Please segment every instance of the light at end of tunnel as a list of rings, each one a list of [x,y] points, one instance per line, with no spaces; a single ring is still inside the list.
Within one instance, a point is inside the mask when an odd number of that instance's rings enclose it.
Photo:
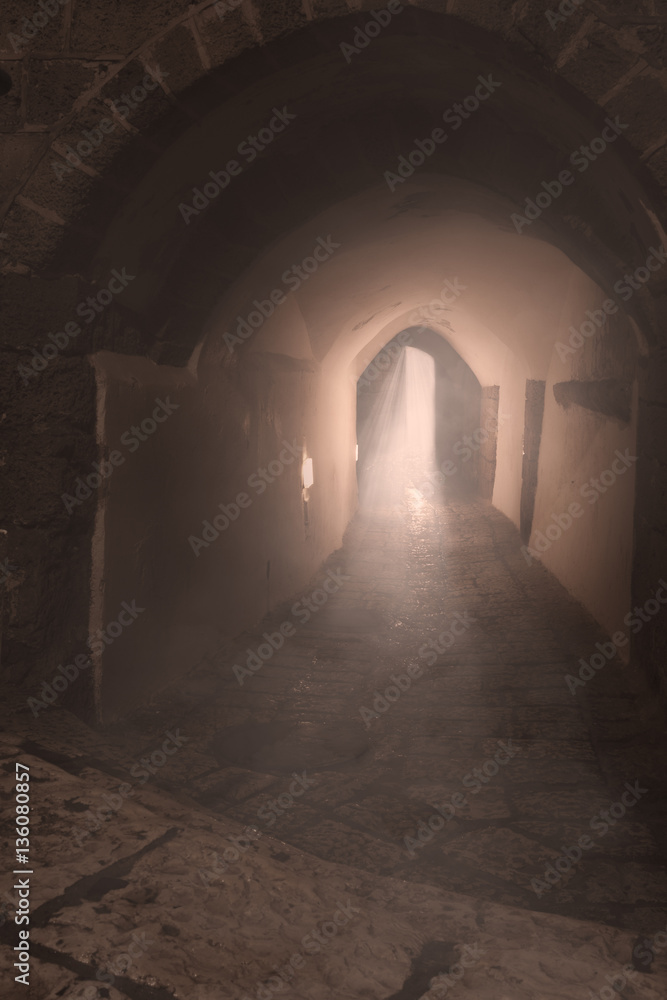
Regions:
[[[313,461],[311,457],[304,460],[302,469],[303,487],[305,489],[312,487],[314,481],[313,474]]]

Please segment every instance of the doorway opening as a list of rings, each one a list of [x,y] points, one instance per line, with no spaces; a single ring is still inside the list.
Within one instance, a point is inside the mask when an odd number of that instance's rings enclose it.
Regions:
[[[357,437],[358,447],[357,470],[360,504],[367,507],[392,506],[400,501],[406,484],[422,481],[430,475],[435,465],[436,415],[436,375],[434,358],[423,350],[390,342],[376,357],[358,382],[357,409]]]

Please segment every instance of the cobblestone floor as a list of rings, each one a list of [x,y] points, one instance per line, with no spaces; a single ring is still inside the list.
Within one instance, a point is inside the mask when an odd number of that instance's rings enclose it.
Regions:
[[[158,940],[105,995],[150,1000],[258,996],[256,984],[289,947],[348,894],[363,913],[347,947],[342,936],[283,994],[298,997],[430,998],[427,969],[425,945],[483,942],[484,954],[455,986],[462,996],[500,1000],[559,998],[590,1000],[628,962],[636,935],[652,937],[667,927],[665,724],[638,671],[613,660],[573,696],[564,680],[605,636],[540,564],[526,565],[514,525],[487,504],[458,497],[430,504],[408,489],[397,507],[358,514],[343,544],[304,592],[226,648],[123,725],[95,733],[55,707],[34,720],[16,709],[4,752],[32,763],[50,798],[42,908],[36,929],[45,996],[79,996],[88,978],[142,921],[150,921]],[[658,998],[667,995],[667,935],[650,973],[628,979],[620,996]],[[295,631],[256,671],[237,669],[287,621]],[[131,787],[105,821],[89,832],[83,814],[105,794],[115,796],[122,781]],[[426,645],[443,632],[449,647],[439,654]],[[168,732],[182,745],[168,754],[159,751]],[[231,835],[246,837],[229,852]]]

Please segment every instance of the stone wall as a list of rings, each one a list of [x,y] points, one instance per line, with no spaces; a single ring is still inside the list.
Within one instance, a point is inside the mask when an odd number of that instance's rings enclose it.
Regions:
[[[61,498],[70,484],[89,474],[98,453],[95,377],[87,356],[104,348],[176,366],[187,364],[223,280],[231,282],[277,236],[346,191],[359,190],[399,155],[415,128],[427,127],[406,104],[401,120],[403,77],[435,67],[423,90],[436,105],[440,63],[429,46],[439,37],[467,65],[470,51],[504,76],[508,102],[498,120],[479,120],[446,168],[503,192],[520,208],[573,148],[597,135],[607,116],[627,123],[602,185],[587,182],[556,205],[546,229],[536,222],[534,231],[556,243],[605,287],[640,263],[664,239],[667,143],[664,115],[667,7],[648,1],[579,8],[551,26],[542,3],[425,0],[404,7],[374,44],[344,60],[340,48],[382,3],[321,0],[248,0],[221,19],[211,3],[157,0],[147,4],[75,1],[39,6],[31,0],[7,0],[0,49],[0,66],[12,79],[12,89],[0,99],[1,161],[0,293],[3,303],[4,474],[1,527],[8,531],[9,580],[2,667],[13,676],[41,679],[75,654],[87,638],[91,600],[90,555],[95,500],[67,512]],[[250,87],[279,75],[289,92],[291,66],[313,94],[331,63],[350,75],[313,106],[278,173],[259,163],[253,186],[239,183],[238,211],[219,220],[211,209],[194,243],[182,225],[168,235],[136,224],[140,182],[161,162],[165,179],[177,169],[168,154],[176,138]],[[650,351],[639,371],[637,495],[635,513],[633,589],[640,599],[667,564],[663,497],[667,491],[667,449],[663,432],[667,376],[662,336],[667,318],[667,267],[629,305]],[[77,316],[76,308],[86,295],[106,289],[111,271],[125,267],[141,237],[146,241],[144,274],[27,381],[16,371]],[[641,658],[655,677],[664,676],[663,630],[637,638]],[[259,111],[233,119],[243,135],[262,124]],[[423,38],[429,57],[404,61],[400,53]],[[134,222],[136,240],[123,231],[121,212]],[[354,114],[362,99],[375,109],[367,118]],[[382,74],[397,80],[397,94],[388,93]],[[223,232],[225,240],[214,256],[207,249]],[[485,154],[484,135],[495,153]]]

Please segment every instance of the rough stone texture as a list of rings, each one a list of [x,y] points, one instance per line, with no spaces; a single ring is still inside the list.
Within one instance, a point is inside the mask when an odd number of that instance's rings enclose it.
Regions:
[[[191,6],[188,0],[147,0],[141,11],[141,17],[137,18],[136,7],[124,4],[104,5],[92,7],[86,4],[76,4],[73,11],[71,37],[71,45],[75,51],[95,52],[103,45],[106,52],[129,54],[147,42],[155,35],[160,34],[173,23],[187,17]]]
[[[297,30],[308,22],[303,0],[253,0],[253,10],[257,12],[259,28],[264,41],[269,41],[285,33]]]
[[[67,7],[60,7],[54,17],[49,17],[45,25],[35,25],[25,22],[32,22],[39,6],[32,0],[8,0],[3,10],[2,51],[22,56],[37,48],[50,51],[62,51],[65,40],[65,27],[67,20]],[[10,34],[16,36],[12,40]]]
[[[39,270],[34,272],[49,275],[54,273],[44,262],[48,260],[54,261],[63,237],[63,229],[62,220],[58,219],[46,218],[32,207],[28,208],[16,200],[4,219],[2,229],[6,235],[4,244],[9,262],[2,269],[11,273],[17,271],[24,273],[32,270],[33,265]]]
[[[86,269],[136,181],[189,122],[200,105],[189,101],[195,87],[215,83],[215,100],[230,95],[262,65],[275,69],[314,55],[316,41],[344,64],[337,46],[363,18],[359,10],[384,7],[384,3],[349,4],[357,13],[343,20],[339,3],[257,2],[219,18],[212,4],[189,4],[183,0],[157,0],[143,5],[71,2],[15,50],[9,39],[37,9],[31,0],[7,3],[0,53],[15,86],[0,102],[0,127],[4,132],[0,188],[5,199],[0,252],[4,271],[63,277]],[[477,3],[448,5],[454,16],[441,15],[442,33],[469,44],[468,25],[487,29],[475,42],[501,52],[506,66],[520,63],[522,94],[533,94],[532,73],[548,81],[551,92],[581,114],[581,141],[594,135],[605,114],[618,115],[630,124],[623,153],[636,175],[651,186],[654,208],[664,221],[665,165],[664,82],[657,74],[664,65],[664,27],[630,23],[638,18],[665,17],[664,5],[629,4],[578,11],[551,32],[541,3]],[[219,229],[229,241],[220,251],[221,273],[232,276],[280,231],[313,214],[322,202],[313,182],[307,189],[298,177],[312,161],[314,145],[330,173],[321,173],[326,194],[375,182],[385,155],[366,119],[361,118],[356,134],[368,133],[368,147],[351,154],[331,126],[331,150],[312,140],[313,131],[278,170],[256,171],[274,204],[264,207],[256,193],[239,185],[239,224],[234,233],[223,217]],[[186,255],[195,273],[209,252],[203,239],[198,262],[179,231],[180,256],[155,233],[149,239],[149,255],[169,264],[154,283],[155,298],[145,309],[155,319],[152,348],[140,318],[132,316],[96,334],[95,345],[150,354],[163,363],[184,363],[200,333],[209,303],[196,281],[174,288],[173,274],[187,274]],[[613,199],[595,201],[589,188],[580,187],[572,204],[565,194],[552,221],[562,245],[580,260],[585,247],[596,260],[596,273],[605,278],[630,253],[636,265],[657,233],[638,206],[644,190],[628,192],[623,180],[615,177]],[[71,144],[105,115],[97,84],[109,72],[101,97],[113,101],[142,77],[145,65],[165,63],[167,85],[182,104],[175,106],[161,91],[152,93],[129,119],[138,136],[116,129],[83,163],[103,175],[96,182],[84,172],[56,180],[51,161],[61,154],[45,152],[46,141]],[[486,134],[480,117],[468,139],[468,151],[479,150],[476,176],[496,189],[502,172],[496,159],[525,133],[526,124],[516,110],[507,110],[505,119]],[[522,170],[508,169],[507,193],[519,203],[560,167],[571,136],[559,132],[547,154],[530,132]],[[637,509],[637,581],[648,587],[657,543],[665,552],[662,528],[652,521],[651,501],[640,499]],[[435,32],[429,12],[444,12],[445,3],[428,2],[406,10],[382,36],[412,32],[417,24],[427,36]],[[661,487],[665,473],[664,444],[656,443],[659,453],[639,444],[647,469],[643,481]],[[13,319],[4,344],[28,344],[33,333],[29,313],[26,321]],[[650,67],[621,87],[603,108],[596,104],[642,58]],[[412,132],[413,116],[402,122],[388,120],[381,125],[394,132],[396,149]],[[642,428],[655,425],[657,395],[643,391]],[[380,63],[380,41],[359,56],[358,65]],[[551,102],[538,110],[548,133],[558,119]],[[647,322],[647,337],[654,346],[663,335],[664,324]],[[642,321],[652,313],[641,293],[631,305]],[[45,473],[52,492],[58,477],[58,459]],[[493,136],[494,158],[487,155],[483,136]],[[469,166],[462,154],[453,167],[465,175]],[[259,46],[259,40],[283,39],[284,46]],[[93,397],[85,396],[90,407],[85,422],[94,424]],[[246,79],[237,57],[243,52],[249,60]],[[347,105],[332,115],[350,121]],[[618,200],[617,189],[624,189],[630,210]],[[653,649],[647,651],[655,674],[659,669]],[[15,370],[16,356],[8,359],[9,371]],[[381,87],[373,95],[378,110]]]
[[[664,90],[659,80],[647,72],[639,75],[630,81],[625,88],[609,100],[607,107],[612,117],[618,114],[622,122],[629,125],[626,134],[629,142],[637,149],[653,148],[657,143],[664,145],[665,139],[665,121],[658,109],[663,99]]]
[[[80,299],[80,280],[74,277],[46,280],[35,276],[28,278],[19,275],[5,273],[0,278],[0,292],[4,320],[1,335],[3,349],[27,350],[31,346],[42,347],[48,339],[48,333],[61,331],[66,323],[77,319],[76,307]],[[28,361],[32,355],[27,355]]]
[[[52,827],[41,843],[50,863],[40,870],[45,900],[33,931],[33,987],[49,998],[64,994],[81,999],[101,984],[113,998],[163,989],[175,997],[216,998],[223,980],[226,995],[254,997],[261,986],[298,951],[304,959],[288,988],[295,1000],[387,996],[399,990],[430,941],[451,941],[453,962],[467,943],[479,957],[466,972],[459,988],[471,988],[480,1000],[496,1000],[500,988],[515,1000],[530,1000],[537,996],[566,1000],[581,983],[596,990],[625,967],[634,940],[630,933],[586,922],[523,912],[501,905],[474,902],[462,894],[376,875],[371,877],[343,863],[326,862],[265,835],[230,866],[221,858],[229,837],[244,836],[240,824],[173,798],[157,786],[140,788],[84,848],[66,840],[81,823],[80,810],[116,795],[119,781],[97,766],[72,775],[57,764],[43,761],[38,754],[22,754],[37,782]],[[330,943],[315,949],[304,936],[321,930],[343,904],[350,916]],[[659,1000],[664,961],[650,975],[633,978],[647,1000]],[[431,968],[433,989],[423,994],[428,1000],[442,995],[447,965]],[[79,748],[103,758],[107,752],[84,733],[76,735]],[[122,958],[135,933],[146,946],[130,964]],[[50,901],[69,889],[57,915],[49,913]],[[8,743],[4,752],[12,759],[14,748]]]
[[[3,486],[2,519],[8,530],[8,558],[16,568],[9,586],[7,616],[3,630],[3,663],[8,675],[18,678],[29,674],[33,686],[56,669],[57,664],[82,649],[81,627],[87,622],[89,599],[90,538],[94,516],[94,505],[78,505],[69,517],[61,496],[72,489],[78,475],[87,475],[96,456],[95,427],[90,415],[95,413],[95,379],[87,359],[54,359],[42,373],[35,372],[26,383],[16,370],[16,362],[31,355],[3,354]],[[23,459],[27,451],[35,458],[28,467]]]
[[[627,40],[614,31],[603,25],[598,24],[591,27],[580,44],[576,45],[572,54],[560,67],[560,71],[565,79],[596,102],[602,97],[628,72],[633,68],[640,58],[634,48],[627,47]]]
[[[242,10],[237,9],[229,11],[225,14],[224,18],[220,18],[213,7],[206,7],[197,14],[197,23],[199,32],[209,57],[213,65],[219,65],[236,56],[254,44],[255,36],[251,26],[244,17]]]
[[[309,6],[312,10],[315,19],[341,16],[345,15],[349,12],[350,7],[345,0],[310,0]]]
[[[138,60],[133,60],[102,86],[99,97],[106,102],[114,102],[119,103],[124,101],[124,95],[128,95],[135,102],[135,106],[129,105],[130,110],[127,116],[128,122],[136,129],[143,131],[154,121],[164,115],[171,105],[159,84],[155,89],[146,91],[141,84],[147,75],[147,68]],[[180,27],[176,42],[183,40]],[[163,68],[157,60],[156,73]],[[133,98],[133,91],[138,87],[137,96]],[[166,84],[170,86],[170,77],[166,76]],[[194,49],[191,54],[194,59]]]
[[[515,22],[517,3],[513,0],[471,0],[453,0],[453,3],[441,4],[440,9],[445,8],[455,16],[473,22],[488,31],[501,32],[508,30]]]
[[[586,23],[589,19],[586,10],[581,8],[563,22],[559,22],[556,27],[552,29],[545,15],[545,11],[550,8],[531,4],[522,4],[516,24],[516,30],[530,40],[542,57],[550,61],[556,62],[562,54],[585,29]]]
[[[60,128],[49,156],[44,158],[43,167],[47,163],[52,176],[63,192],[76,187],[78,181],[90,181],[85,173],[86,169],[101,174],[108,168],[119,151],[132,140],[133,114],[131,110],[126,118],[130,131],[116,120],[114,131],[104,132],[101,141],[95,132],[104,120],[113,120],[111,108],[100,100],[91,103]],[[80,153],[76,150],[79,144],[87,142],[84,132],[93,134],[98,145],[88,152],[88,146],[82,146]],[[122,90],[116,82],[108,97],[108,101],[121,101]],[[53,169],[54,160],[74,167],[65,175]],[[45,203],[50,204],[61,201],[57,193],[53,199],[49,198]],[[74,155],[67,159],[68,147],[73,150]],[[155,95],[151,94],[146,100],[153,100]],[[75,157],[81,161],[82,166],[76,163]],[[164,100],[164,94],[160,90],[160,95]],[[79,200],[84,201],[80,194]]]
[[[645,48],[644,57],[650,65],[657,69],[664,69],[667,64],[667,25],[651,25],[649,26],[638,26],[635,31],[637,37]]]
[[[58,123],[60,119],[68,114],[70,109],[80,97],[82,91],[90,89],[96,81],[100,69],[93,64],[73,60],[50,60],[33,57],[28,59],[28,71],[26,83],[26,120],[28,124],[50,125]]]
[[[201,63],[191,24],[185,22],[166,35],[155,44],[152,50],[154,62],[160,70],[170,91],[180,93],[201,77]],[[210,8],[206,13],[211,18]]]
[[[660,717],[640,676],[613,660],[573,697],[563,680],[601,634],[540,565],[525,566],[516,529],[490,506],[453,501],[419,505],[408,488],[399,507],[358,517],[329,567],[347,576],[338,590],[257,673],[238,684],[232,666],[289,612],[282,608],[227,650],[214,652],[188,680],[112,732],[93,732],[57,704],[32,717],[25,704],[25,688],[12,691],[3,707],[3,792],[11,794],[15,760],[30,766],[32,806],[40,818],[31,848],[41,860],[31,924],[32,987],[49,1000],[63,994],[79,997],[110,964],[114,997],[183,997],[258,996],[259,985],[348,900],[358,911],[325,948],[307,955],[288,992],[294,998],[397,997],[433,941],[483,949],[457,988],[483,1000],[570,1000],[585,989],[595,994],[626,969],[637,935],[651,937],[665,929],[667,876],[659,851],[666,825]],[[310,768],[307,743],[290,743],[290,733],[306,723],[320,740],[327,726],[346,726],[368,743],[364,753]],[[246,722],[256,727],[257,763],[243,767],[225,760],[221,737]],[[278,729],[303,761],[293,769],[314,783],[288,804],[279,801],[293,781],[271,749]],[[662,1000],[667,984],[667,959],[660,949],[650,975],[633,976],[627,995]],[[405,840],[459,792],[467,802],[409,855]],[[637,780],[645,793],[605,833],[589,824]],[[457,613],[471,622],[451,647],[430,663],[418,651],[452,624]],[[417,996],[437,1000],[451,960],[427,974]],[[499,753],[499,740],[517,752],[484,781],[468,779]],[[581,860],[568,867],[561,859],[584,833],[594,844]],[[423,670],[398,697],[384,694],[411,664]],[[557,861],[563,874],[537,896],[531,882]],[[148,944],[128,968],[120,959],[136,931]],[[5,941],[14,934],[12,893],[6,893],[1,911]],[[423,557],[424,545],[441,550],[443,561],[428,566]],[[159,750],[168,733],[181,744],[167,755]]]
[[[44,141],[43,137],[38,134],[27,134],[23,133],[19,135],[6,135],[3,140],[3,150],[4,168],[0,185],[0,199],[5,199],[15,187]],[[5,248],[0,245],[0,252],[4,253]]]

